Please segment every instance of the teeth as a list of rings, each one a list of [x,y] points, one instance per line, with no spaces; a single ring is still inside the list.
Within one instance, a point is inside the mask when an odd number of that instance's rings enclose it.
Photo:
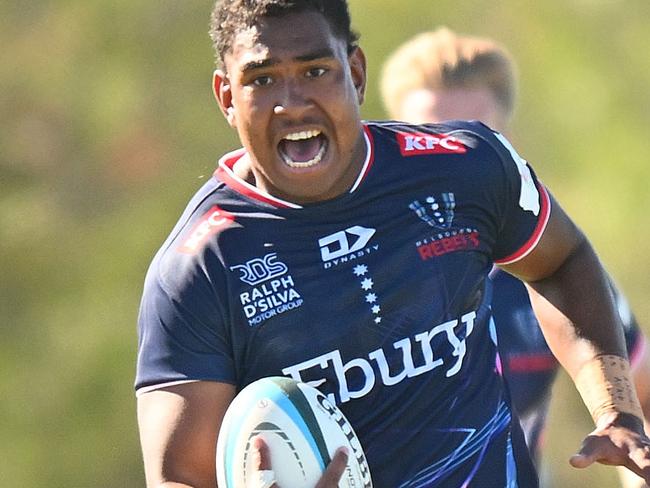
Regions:
[[[292,160],[286,155],[282,153],[282,158],[287,165],[293,168],[307,168],[316,165],[321,161],[324,154],[326,150],[326,144],[323,144],[319,151],[315,157],[308,161],[301,162],[297,162]]]
[[[303,140],[311,138],[316,137],[322,132],[318,130],[310,130],[308,131],[304,131],[292,133],[285,136],[284,138],[288,140],[293,141]]]

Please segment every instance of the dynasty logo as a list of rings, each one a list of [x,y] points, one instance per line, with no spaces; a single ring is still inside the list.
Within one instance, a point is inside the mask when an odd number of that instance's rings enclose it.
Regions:
[[[372,228],[368,228],[356,225],[349,228],[324,237],[320,238],[318,242],[320,248],[321,256],[325,269],[363,257],[372,252],[378,250],[379,244],[369,245],[370,240],[374,236],[376,229]]]

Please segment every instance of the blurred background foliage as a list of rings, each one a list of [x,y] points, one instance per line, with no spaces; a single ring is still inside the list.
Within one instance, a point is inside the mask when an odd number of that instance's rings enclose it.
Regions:
[[[212,98],[210,80],[214,60],[206,30],[212,1],[65,0],[24,2],[6,0],[0,3],[0,216],[0,399],[0,485],[18,487],[143,487],[132,386],[136,348],[135,322],[144,273],[151,258],[191,195],[211,174],[219,155],[237,145],[235,134],[226,126]],[[414,34],[443,24],[460,32],[494,37],[509,47],[519,63],[521,76],[520,102],[511,139],[592,239],[606,264],[626,292],[642,323],[650,324],[650,255],[648,249],[650,158],[650,3],[646,0],[592,0],[496,1],[351,0],[354,24],[361,33],[369,64],[369,94],[363,117],[383,118],[377,86],[380,65],[391,49]],[[617,483],[612,469],[597,467],[579,473],[567,467],[567,459],[592,424],[564,376],[556,387],[552,426],[547,438],[551,486],[613,487]]]

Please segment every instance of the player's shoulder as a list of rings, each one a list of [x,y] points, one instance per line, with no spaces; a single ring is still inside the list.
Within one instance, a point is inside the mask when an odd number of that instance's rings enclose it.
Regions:
[[[479,121],[452,120],[436,123],[414,124],[396,120],[387,120],[383,121],[369,121],[365,123],[376,145],[397,145],[402,157],[433,155],[455,155],[480,156],[482,161],[511,159],[518,156],[505,137]]]
[[[363,123],[374,133],[379,133],[388,136],[391,134],[395,135],[403,133],[413,133],[436,134],[466,133],[469,135],[473,135],[478,138],[487,140],[494,138],[496,132],[486,125],[479,121],[475,120],[450,120],[433,123],[413,123],[397,120],[368,120]]]
[[[150,265],[145,282],[145,288],[152,287],[161,288],[168,294],[174,296],[192,284],[196,284],[207,278],[209,274],[214,272],[217,261],[214,248],[208,245],[216,235],[234,224],[234,216],[223,208],[220,192],[221,184],[212,177],[195,194],[190,200],[170,233],[156,254]]]

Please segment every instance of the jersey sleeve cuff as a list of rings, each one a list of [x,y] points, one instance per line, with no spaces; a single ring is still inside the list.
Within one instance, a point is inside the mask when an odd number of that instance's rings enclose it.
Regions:
[[[538,219],[537,224],[530,237],[517,251],[501,259],[493,261],[496,265],[506,265],[514,263],[522,259],[535,249],[541,238],[545,230],[549,220],[551,207],[550,197],[545,187],[540,182],[537,185],[539,191],[541,203],[540,215]]]
[[[176,381],[168,382],[145,386],[137,389],[135,393],[136,397],[138,397],[145,393],[169,387],[183,384],[192,383],[200,381],[201,380],[180,380]]]

